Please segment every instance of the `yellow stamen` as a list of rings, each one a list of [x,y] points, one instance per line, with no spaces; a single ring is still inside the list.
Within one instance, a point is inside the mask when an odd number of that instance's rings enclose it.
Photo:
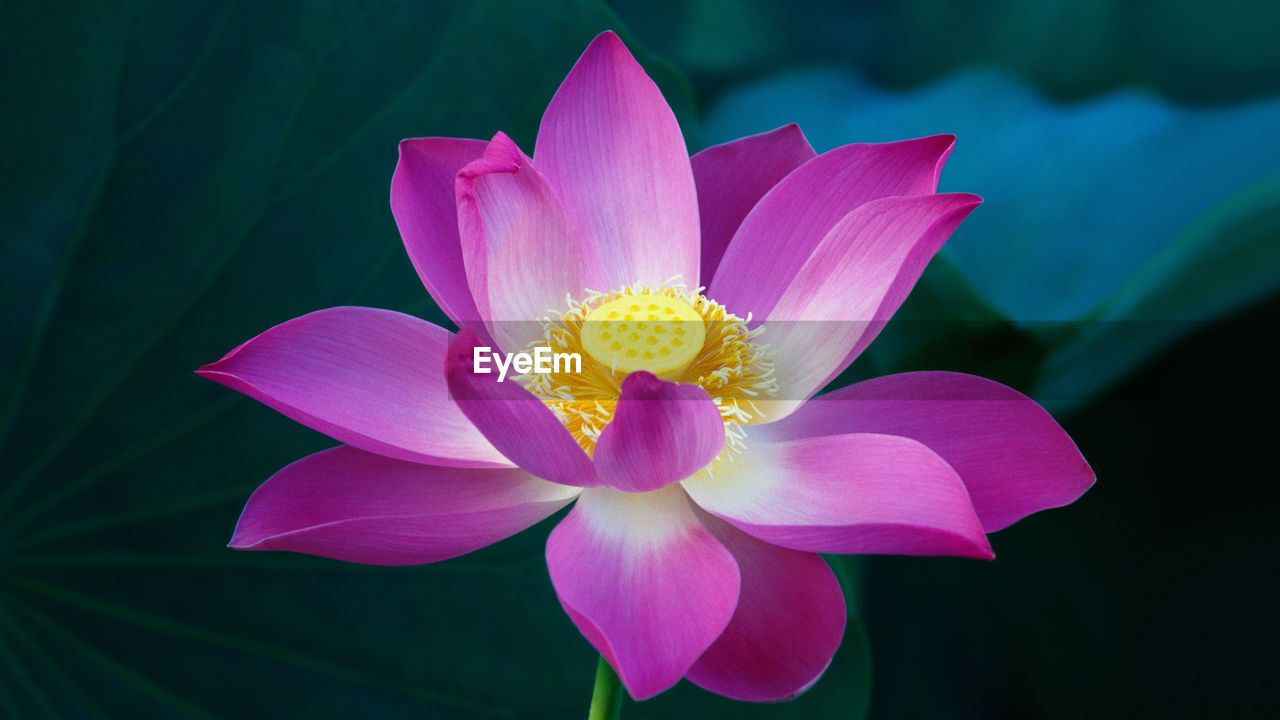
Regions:
[[[522,375],[519,380],[553,410],[588,454],[593,452],[597,438],[612,417],[624,377],[631,371],[646,370],[673,381],[700,384],[716,403],[727,426],[725,457],[741,447],[742,431],[738,426],[756,421],[762,415],[753,401],[776,395],[777,385],[765,346],[756,340],[763,328],[749,329],[748,321],[727,312],[724,307],[696,292],[674,285],[656,286],[634,286],[606,293],[593,293],[583,300],[568,299],[569,309],[544,321],[544,337],[530,347],[547,346],[555,353],[579,353],[585,358],[580,372],[559,372]],[[650,315],[670,319],[651,320]]]

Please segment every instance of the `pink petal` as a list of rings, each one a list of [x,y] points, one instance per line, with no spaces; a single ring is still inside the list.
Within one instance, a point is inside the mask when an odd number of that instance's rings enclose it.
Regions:
[[[888,435],[864,434],[833,435],[770,443],[753,434],[747,439],[747,451],[730,463],[718,463],[713,477],[701,475],[681,483],[697,505],[761,540],[786,547],[813,552],[922,555],[951,555],[991,559],[993,555],[961,478],[942,458],[915,440]]]
[[[734,556],[742,578],[738,604],[729,626],[689,670],[687,679],[709,691],[738,700],[761,702],[789,700],[811,687],[826,670],[840,644],[846,624],[846,605],[839,583],[830,568],[818,555],[782,548],[758,540],[714,518],[703,516],[703,521]]]
[[[544,334],[539,320],[564,309],[566,297],[583,298],[589,285],[585,267],[599,267],[592,246],[582,243],[550,186],[510,138],[499,132],[489,145],[483,158],[470,163],[456,175],[457,213],[468,281],[476,298],[477,307],[497,344],[509,352],[521,351]]]
[[[642,491],[655,490],[688,477],[709,464],[723,448],[725,435],[723,419],[717,407],[705,390],[697,385],[666,382],[647,372],[631,372],[622,383],[620,395],[612,420],[606,425],[599,438],[593,456],[596,470],[604,484],[623,491]]]
[[[934,193],[942,166],[954,143],[953,136],[935,136],[920,139],[880,144],[855,144],[836,148],[813,159],[785,177],[761,199],[742,222],[721,261],[707,294],[743,318],[750,312],[755,318],[766,318],[795,275],[821,241],[841,219],[856,208],[872,200],[894,196],[924,195]]]
[[[615,34],[606,31],[595,38],[558,89],[542,119],[535,150],[535,164],[552,185],[572,217],[603,260],[606,285],[593,289],[607,292],[637,282],[657,286],[679,274],[687,284],[696,283],[699,276],[699,227],[697,198],[687,150],[676,119],[658,89]]]
[[[768,413],[774,420],[812,395],[849,365],[898,308],[934,254],[981,199],[968,194],[944,194],[913,197],[885,198],[863,205],[839,221],[800,270],[768,316],[766,335],[777,371],[780,402],[769,403]]]
[[[482,156],[486,143],[480,140],[445,138],[419,138],[401,140],[399,161],[391,182],[391,207],[406,249],[422,282],[441,309],[459,325],[476,321],[479,315],[466,279],[458,229],[458,220],[454,189],[454,177],[463,166]]]
[[[607,489],[585,490],[571,512],[552,532],[547,543],[547,562],[552,582],[567,613],[589,642],[608,660],[634,698],[644,700],[673,686],[724,630],[734,612],[739,590],[739,572],[733,557],[700,522],[678,486],[647,493],[620,493]]]
[[[787,174],[817,156],[796,124],[790,124],[771,131],[708,148],[692,156],[691,163],[697,190],[701,231],[701,284],[707,286],[711,284],[714,273],[734,233],[755,204]]]
[[[450,342],[446,364],[446,375],[450,395],[473,424],[504,456],[525,470],[547,480],[573,486],[594,486],[600,484],[590,459],[565,427],[545,404],[509,375],[501,382],[496,371],[485,374],[474,372],[474,350],[481,345],[476,335],[470,328],[464,328]]]
[[[219,361],[200,368],[198,374],[246,394],[301,423],[357,448],[403,460],[451,466],[510,466],[510,462],[481,435],[448,396],[442,369],[450,332],[422,320],[393,311],[356,307],[340,307],[314,312],[276,326],[236,348]]]
[[[229,547],[248,550],[286,550],[372,565],[405,565],[435,562],[470,552],[524,530],[567,504],[578,493],[575,489],[540,480],[518,469],[447,468],[400,461],[342,446],[306,457],[277,472],[251,496],[239,520]]]
[[[915,372],[872,379],[816,398],[786,419],[759,429],[773,439],[785,440],[845,433],[879,433],[908,437],[927,445],[959,473],[986,532],[999,530],[1032,513],[1074,502],[1094,483],[1094,473],[1066,433],[1041,406],[1017,391],[983,378],[951,372]]]

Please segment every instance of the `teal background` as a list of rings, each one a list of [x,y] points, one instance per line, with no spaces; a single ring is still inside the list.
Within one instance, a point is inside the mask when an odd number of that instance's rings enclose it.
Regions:
[[[419,568],[371,568],[288,554],[236,553],[223,548],[246,497],[278,467],[332,442],[191,372],[265,328],[311,310],[345,303],[395,308],[443,323],[404,255],[386,199],[399,138],[424,135],[487,137],[503,129],[530,151],[543,107],[572,63],[597,31],[617,29],[662,88],[695,149],[795,120],[817,148],[949,131],[959,137],[942,186],[987,198],[933,263],[898,318],[841,382],[908,369],[956,369],[992,376],[1042,400],[1064,423],[1096,470],[1099,484],[1074,506],[1037,515],[991,538],[999,559],[832,558],[850,601],[850,630],[827,676],[797,702],[761,707],[730,702],[684,683],[653,701],[625,705],[624,718],[882,718],[1255,717],[1276,715],[1275,529],[1280,517],[1274,460],[1275,359],[1268,348],[1280,318],[1280,10],[1269,2],[1047,1],[821,3],[814,0],[555,2],[0,2],[0,491],[0,717],[327,717],[558,718],[584,715],[595,657],[560,609],[547,578],[541,548],[554,519],[471,556]]]

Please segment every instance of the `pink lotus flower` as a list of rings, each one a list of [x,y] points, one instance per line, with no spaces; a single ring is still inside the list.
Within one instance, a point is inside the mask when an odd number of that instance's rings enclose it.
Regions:
[[[578,501],[549,536],[546,557],[552,583],[568,615],[639,700],[658,694],[683,678],[731,698],[761,702],[793,697],[813,684],[829,664],[845,627],[845,603],[833,573],[817,553],[885,553],[993,558],[986,535],[1037,511],[1070,503],[1094,482],[1091,470],[1064,431],[1031,399],[989,380],[955,373],[919,372],[879,378],[812,398],[863,351],[904,299],[932,256],[980,198],[934,191],[954,138],[941,136],[884,144],[851,144],[817,156],[794,125],[707,149],[689,159],[677,122],[660,93],[614,33],[597,36],[554,96],[543,118],[532,159],[501,132],[489,141],[429,137],[403,141],[390,202],[411,260],[433,299],[463,330],[457,334],[395,311],[350,307],[321,310],[272,328],[198,371],[344,443],[286,466],[252,494],[229,545],[234,548],[301,552],[366,564],[405,565],[449,559],[503,539]],[[581,354],[582,372],[529,373],[514,379],[473,372],[474,348],[489,345],[511,353],[540,345]]]

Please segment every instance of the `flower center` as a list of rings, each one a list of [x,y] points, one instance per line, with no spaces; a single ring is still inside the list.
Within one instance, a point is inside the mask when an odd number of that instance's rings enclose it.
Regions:
[[[723,306],[694,291],[670,284],[658,287],[638,285],[606,293],[592,293],[580,302],[570,298],[568,310],[543,320],[544,336],[529,348],[548,347],[555,353],[580,353],[584,358],[580,372],[530,373],[517,378],[552,409],[587,453],[593,452],[597,438],[612,417],[623,380],[631,371],[644,370],[671,381],[697,384],[704,388],[719,408],[726,425],[726,453],[740,447],[743,435],[738,426],[751,423],[762,415],[754,399],[776,395],[777,385],[766,346],[756,340],[764,328],[749,328],[748,321],[727,312]]]
[[[594,308],[587,316],[581,334],[582,345],[590,356],[613,371],[626,373],[638,370],[645,370],[668,379],[678,379],[697,356],[705,341],[705,324],[701,315],[683,298],[665,295],[624,293],[621,297]]]

